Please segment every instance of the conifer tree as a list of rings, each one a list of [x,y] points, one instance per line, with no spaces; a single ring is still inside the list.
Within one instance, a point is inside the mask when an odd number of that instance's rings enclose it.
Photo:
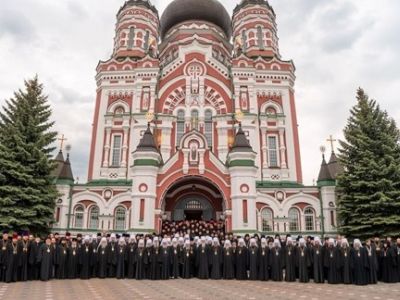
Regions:
[[[375,100],[370,100],[363,90],[359,89],[357,93],[357,104],[352,108],[350,117],[344,131],[345,140],[340,142],[341,148],[339,158],[344,170],[342,174],[338,176],[338,205],[339,229],[342,234],[355,238],[368,238],[376,236],[400,236],[400,151],[399,142],[400,134],[394,120],[390,118],[386,112],[381,110]]]
[[[55,202],[58,194],[51,175],[54,165],[51,159],[51,154],[54,150],[53,146],[57,133],[51,130],[55,122],[50,121],[51,109],[48,103],[48,97],[43,94],[43,87],[36,77],[31,80],[25,81],[25,89],[14,92],[14,97],[8,100],[0,113],[0,227],[16,231],[28,230],[34,233],[46,233],[53,221]]]

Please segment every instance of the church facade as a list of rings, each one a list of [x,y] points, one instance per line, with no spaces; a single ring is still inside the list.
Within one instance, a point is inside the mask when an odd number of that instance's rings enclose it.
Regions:
[[[232,18],[218,0],[175,0],[166,9],[160,19],[157,10],[148,0],[129,0],[118,10],[112,58],[97,64],[97,88],[87,184],[74,184],[69,157],[65,160],[61,151],[56,159],[58,167],[55,171],[58,189],[62,195],[56,204],[54,231],[62,231],[95,233],[103,231],[139,233],[160,232],[164,220],[224,220],[226,230],[237,234],[252,233],[276,234],[333,235],[336,230],[335,178],[339,169],[334,152],[328,164],[323,160],[317,186],[303,186],[295,95],[295,67],[293,62],[281,59],[275,12],[266,0],[244,0],[234,9]]]

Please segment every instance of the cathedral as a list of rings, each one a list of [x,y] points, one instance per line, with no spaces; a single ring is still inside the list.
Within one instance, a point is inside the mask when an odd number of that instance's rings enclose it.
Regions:
[[[317,184],[313,186],[303,185],[295,95],[295,67],[293,61],[283,59],[280,54],[275,11],[266,0],[243,0],[236,7],[231,16],[218,0],[173,0],[161,16],[149,0],[128,0],[118,10],[112,57],[98,63],[96,79],[97,85],[87,184],[74,183],[69,155],[65,158],[62,150],[55,159],[57,166],[54,173],[60,196],[56,203],[54,231],[92,234],[97,232],[136,233],[160,232],[164,222],[188,220],[217,220],[224,223],[226,231],[236,234],[255,233],[272,234],[332,235],[336,233],[335,179],[340,168],[333,150],[329,162],[323,159]]]

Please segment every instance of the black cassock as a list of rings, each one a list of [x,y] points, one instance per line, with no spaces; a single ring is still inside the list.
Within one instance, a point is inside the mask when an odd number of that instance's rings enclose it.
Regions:
[[[117,257],[116,274],[116,278],[119,279],[124,279],[125,277],[125,266],[127,259],[126,246],[122,245],[118,245],[117,248]]]
[[[76,279],[78,275],[79,256],[78,249],[77,247],[68,246],[67,249],[67,261],[66,265],[67,273],[67,278],[70,279]]]
[[[382,272],[382,281],[386,283],[393,283],[397,282],[398,278],[396,263],[396,254],[394,248],[390,247],[388,248],[383,248],[381,251],[381,256],[382,260],[381,264]]]
[[[136,269],[135,260],[135,256],[137,245],[136,243],[129,243],[127,249],[128,254],[127,255],[127,266],[128,264],[127,271],[127,278],[132,279],[135,277]]]
[[[339,275],[340,267],[340,250],[335,247],[326,247],[324,253],[324,266],[327,270],[327,275],[328,283],[332,284],[336,284],[340,283],[340,273]]]
[[[311,258],[311,262],[313,267],[313,273],[312,271],[314,282],[317,283],[324,283],[324,257],[322,251],[322,247],[320,246],[316,246],[311,249],[311,255],[310,253]]]
[[[29,256],[29,246],[30,242],[28,241],[23,240],[18,243],[18,251],[20,254],[20,258],[18,270],[18,280],[22,281],[26,281],[28,280],[28,276]]]
[[[103,279],[107,277],[108,261],[108,252],[107,254],[108,249],[106,245],[105,247],[100,246],[97,250],[97,277]]]
[[[185,247],[182,251],[181,262],[182,268],[182,278],[187,279],[191,278],[193,275],[193,271],[192,269],[193,265],[194,253],[192,248],[191,247],[188,249]]]
[[[299,281],[304,283],[309,282],[309,275],[308,270],[311,265],[310,250],[306,247],[298,247],[296,251],[296,267],[298,268],[299,280]]]
[[[108,261],[108,277],[115,277],[116,273],[117,255],[117,244],[114,242],[110,242],[107,246],[107,250],[108,258],[107,263]]]
[[[37,280],[39,279],[39,275],[40,265],[37,261],[38,254],[41,246],[41,244],[35,241],[28,244],[30,245],[28,263],[29,263],[28,270],[28,279],[31,280]]]
[[[222,275],[221,272],[222,262],[223,264],[222,250],[220,246],[212,246],[210,251],[209,252],[210,258],[209,260],[211,265],[211,269],[210,278],[213,279],[221,279]]]
[[[246,280],[247,278],[248,257],[247,249],[246,247],[237,247],[236,252],[236,279],[241,280]]]
[[[248,250],[248,259],[249,279],[252,280],[257,280],[258,278],[259,258],[259,251],[257,247],[250,247]]]
[[[98,252],[98,246],[97,241],[93,241],[91,245],[92,251],[92,253],[90,259],[90,276],[93,277],[97,277],[97,270]]]
[[[266,281],[269,280],[269,255],[270,249],[267,247],[261,247],[259,250],[259,262],[258,279],[262,281]]]
[[[160,249],[157,247],[151,246],[153,247],[147,248],[148,253],[151,255],[147,255],[147,262],[149,271],[148,278],[148,279],[155,280],[159,280],[161,275],[160,274],[159,254]]]
[[[0,282],[4,282],[5,280],[6,271],[5,264],[4,265],[6,254],[8,241],[6,240],[1,239],[0,242]]]
[[[210,249],[208,246],[204,245],[200,245],[198,248],[196,256],[196,267],[198,271],[198,278],[201,279],[208,279],[209,277],[209,265],[210,267],[209,254]]]
[[[55,269],[56,271],[55,278],[59,279],[63,279],[67,278],[67,259],[68,255],[67,250],[67,246],[62,244],[60,244],[56,247],[55,256],[55,263],[56,267]]]
[[[52,278],[53,266],[54,261],[55,251],[54,247],[43,244],[40,248],[38,255],[38,261],[40,264],[40,280],[44,281],[48,281]]]
[[[14,282],[18,281],[18,270],[20,263],[21,258],[21,254],[18,244],[14,244],[12,241],[11,243],[7,243],[5,253],[3,252],[4,257],[3,260],[3,264],[5,267],[5,282],[7,283]]]
[[[145,249],[143,248],[137,248],[136,251],[135,255],[136,271],[135,277],[137,280],[141,280],[146,279],[145,268],[145,259],[146,261],[145,253]]]
[[[282,281],[283,279],[283,274],[284,260],[283,249],[278,247],[273,247],[270,251],[269,259],[269,263],[271,270],[271,279],[274,281]]]
[[[161,247],[160,250],[159,257],[159,261],[161,268],[161,279],[166,280],[168,280],[170,277],[170,249],[167,247]]]
[[[171,277],[175,278],[176,279],[180,277],[179,271],[180,253],[179,254],[180,250],[178,247],[172,247],[170,248],[171,270]]]
[[[352,275],[350,262],[351,262],[350,258],[351,253],[351,249],[349,248],[341,248],[339,254],[340,252],[340,274],[339,272],[340,279],[339,279],[341,283],[347,284],[351,284],[352,282]]]
[[[79,252],[80,275],[81,280],[82,279],[90,279],[91,275],[91,267],[90,269],[91,263],[91,259],[93,250],[91,244],[83,244]]]
[[[235,264],[235,256],[232,248],[224,248],[223,251],[223,278],[226,279],[234,279],[235,277],[235,268],[234,270]]]
[[[378,281],[378,264],[377,255],[374,247],[372,246],[367,246],[365,247],[367,254],[367,280],[368,284],[376,284]]]
[[[353,283],[357,285],[365,285],[368,283],[367,280],[367,272],[368,260],[366,251],[363,247],[359,249],[352,249],[351,254],[351,263],[352,275]]]
[[[290,282],[296,281],[296,249],[293,245],[289,245],[284,248],[284,257],[285,277],[285,281]]]
[[[396,261],[397,266],[398,280],[399,283],[400,281],[400,245],[398,245],[394,247],[394,250],[396,255],[397,263]]]

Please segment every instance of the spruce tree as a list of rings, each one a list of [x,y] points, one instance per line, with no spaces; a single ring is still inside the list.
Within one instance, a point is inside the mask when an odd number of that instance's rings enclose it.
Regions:
[[[14,92],[14,97],[8,100],[0,113],[0,216],[0,228],[5,228],[16,231],[28,230],[31,232],[39,234],[48,232],[50,226],[54,220],[54,213],[55,201],[58,194],[51,175],[54,165],[51,159],[51,155],[54,150],[53,146],[57,133],[51,130],[55,122],[50,121],[51,111],[47,96],[43,94],[43,87],[36,77],[31,80],[25,81],[25,89]]]
[[[345,141],[340,142],[341,148],[339,158],[345,172],[338,176],[338,203],[339,231],[346,236],[354,238],[368,238],[376,236],[400,236],[400,153],[399,140],[400,134],[394,120],[390,118],[386,112],[381,110],[375,100],[370,100],[363,90],[359,89],[357,93],[357,104],[352,108],[350,117],[344,131]]]

